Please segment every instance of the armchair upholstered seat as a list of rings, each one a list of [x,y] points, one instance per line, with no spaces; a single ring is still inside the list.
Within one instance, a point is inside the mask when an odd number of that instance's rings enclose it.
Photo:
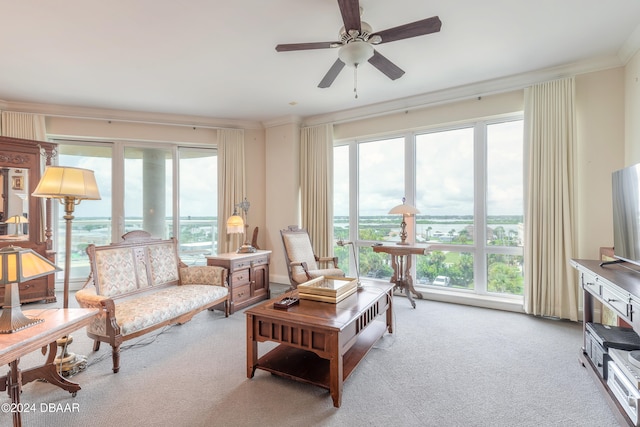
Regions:
[[[319,257],[314,254],[310,238],[308,232],[295,226],[289,226],[287,229],[281,230],[281,234],[284,247],[289,277],[292,287],[297,288],[298,284],[306,282],[314,278],[322,276],[345,277],[344,273],[338,266],[338,262],[337,257]]]

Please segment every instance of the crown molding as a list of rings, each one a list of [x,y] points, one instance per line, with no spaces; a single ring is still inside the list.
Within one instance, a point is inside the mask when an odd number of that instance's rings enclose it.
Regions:
[[[302,117],[294,115],[289,115],[291,116],[287,116],[267,121],[263,121],[262,124],[265,129],[285,125],[289,125],[291,124],[299,126],[302,124]]]
[[[170,114],[134,111],[91,108],[46,104],[6,101],[0,100],[0,109],[37,114],[53,117],[62,117],[83,119],[106,120],[161,125],[198,127],[202,128],[263,129],[262,123],[253,121],[212,118],[208,117]]]
[[[475,83],[427,93],[372,105],[315,116],[306,117],[303,121],[303,126],[311,126],[328,123],[343,123],[412,110],[425,108],[473,98],[523,89],[534,84],[566,77],[623,66],[620,57],[616,55],[611,55],[588,60],[534,71]]]

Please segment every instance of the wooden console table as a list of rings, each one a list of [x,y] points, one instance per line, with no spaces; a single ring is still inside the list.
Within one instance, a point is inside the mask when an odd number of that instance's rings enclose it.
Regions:
[[[393,333],[392,286],[388,284],[366,284],[354,294],[336,304],[304,300],[286,310],[275,309],[272,304],[280,299],[273,299],[245,311],[247,318],[247,377],[252,378],[257,368],[291,379],[329,389],[335,407],[340,407],[344,382],[372,347],[385,332]],[[258,359],[258,342],[274,341],[281,344]],[[386,314],[383,320],[377,319]]]
[[[410,272],[411,269],[412,255],[424,255],[428,248],[424,247],[405,245],[373,245],[373,251],[380,253],[387,253],[391,255],[391,262],[394,273],[390,280],[398,289],[403,289],[413,308],[416,309],[416,304],[410,293],[415,294],[419,299],[423,299],[423,295],[419,292],[415,290]]]
[[[618,401],[604,378],[598,374],[598,368],[587,354],[587,337],[585,329],[588,322],[600,323],[602,319],[597,316],[598,311],[602,317],[602,307],[606,307],[617,315],[618,319],[623,321],[626,326],[631,326],[637,334],[640,329],[640,269],[630,264],[612,264],[601,267],[599,260],[571,259],[570,264],[579,272],[579,281],[584,293],[583,304],[583,327],[584,343],[580,351],[579,360],[588,370],[604,392],[607,402],[617,416],[622,425],[632,426],[636,425],[627,415],[623,407]]]
[[[35,380],[41,379],[70,392],[74,396],[81,387],[76,383],[67,380],[57,372],[54,363],[57,347],[56,340],[70,333],[87,325],[98,312],[98,309],[88,309],[75,308],[71,309],[54,309],[28,310],[24,311],[25,316],[41,318],[43,322],[11,334],[0,334],[0,365],[9,364],[10,370],[6,376],[0,377],[0,391],[7,390],[12,402],[13,427],[22,425],[20,411],[15,409],[20,409],[20,394],[23,385]],[[18,367],[20,357],[39,349],[43,349],[43,354],[48,345],[49,352],[44,365],[39,367],[22,370]]]

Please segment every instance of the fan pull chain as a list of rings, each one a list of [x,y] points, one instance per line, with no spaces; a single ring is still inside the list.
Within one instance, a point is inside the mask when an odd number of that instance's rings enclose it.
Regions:
[[[359,98],[358,97],[357,90],[357,75],[358,63],[354,64],[354,89],[355,99]]]

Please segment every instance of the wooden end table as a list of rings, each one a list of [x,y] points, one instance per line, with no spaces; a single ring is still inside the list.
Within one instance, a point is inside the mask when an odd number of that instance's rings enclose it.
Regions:
[[[256,369],[261,369],[283,377],[329,389],[335,407],[341,407],[343,383],[382,335],[393,332],[392,295],[393,287],[389,284],[365,284],[357,292],[336,304],[307,300],[303,300],[286,310],[275,309],[273,305],[280,297],[266,302],[245,311],[247,318],[247,378],[253,378]],[[274,341],[281,344],[258,359],[258,342]]]
[[[265,299],[269,299],[270,295],[269,280],[269,274],[270,250],[258,250],[253,253],[225,253],[212,256],[207,256],[207,265],[224,267],[228,270],[228,281],[230,296],[230,302],[229,313],[232,314],[238,310]]]
[[[400,289],[403,289],[413,308],[416,309],[416,304],[410,293],[415,294],[419,299],[423,299],[423,295],[419,292],[415,290],[410,272],[411,269],[412,255],[424,255],[427,249],[426,247],[406,245],[373,245],[374,252],[391,254],[391,259],[392,267],[394,272],[390,282]]]
[[[42,379],[69,392],[74,396],[81,388],[78,384],[67,380],[58,373],[54,364],[57,347],[56,340],[68,334],[89,324],[93,317],[98,314],[98,309],[71,308],[73,309],[55,309],[27,310],[23,312],[27,317],[35,317],[43,319],[44,321],[28,328],[9,334],[0,334],[0,365],[9,364],[10,370],[6,376],[0,377],[0,391],[7,390],[12,402],[13,426],[17,427],[21,426],[20,397],[21,390],[23,385],[38,379]],[[48,345],[49,351],[45,364],[39,367],[22,370],[18,368],[19,358],[38,349],[44,350]]]

